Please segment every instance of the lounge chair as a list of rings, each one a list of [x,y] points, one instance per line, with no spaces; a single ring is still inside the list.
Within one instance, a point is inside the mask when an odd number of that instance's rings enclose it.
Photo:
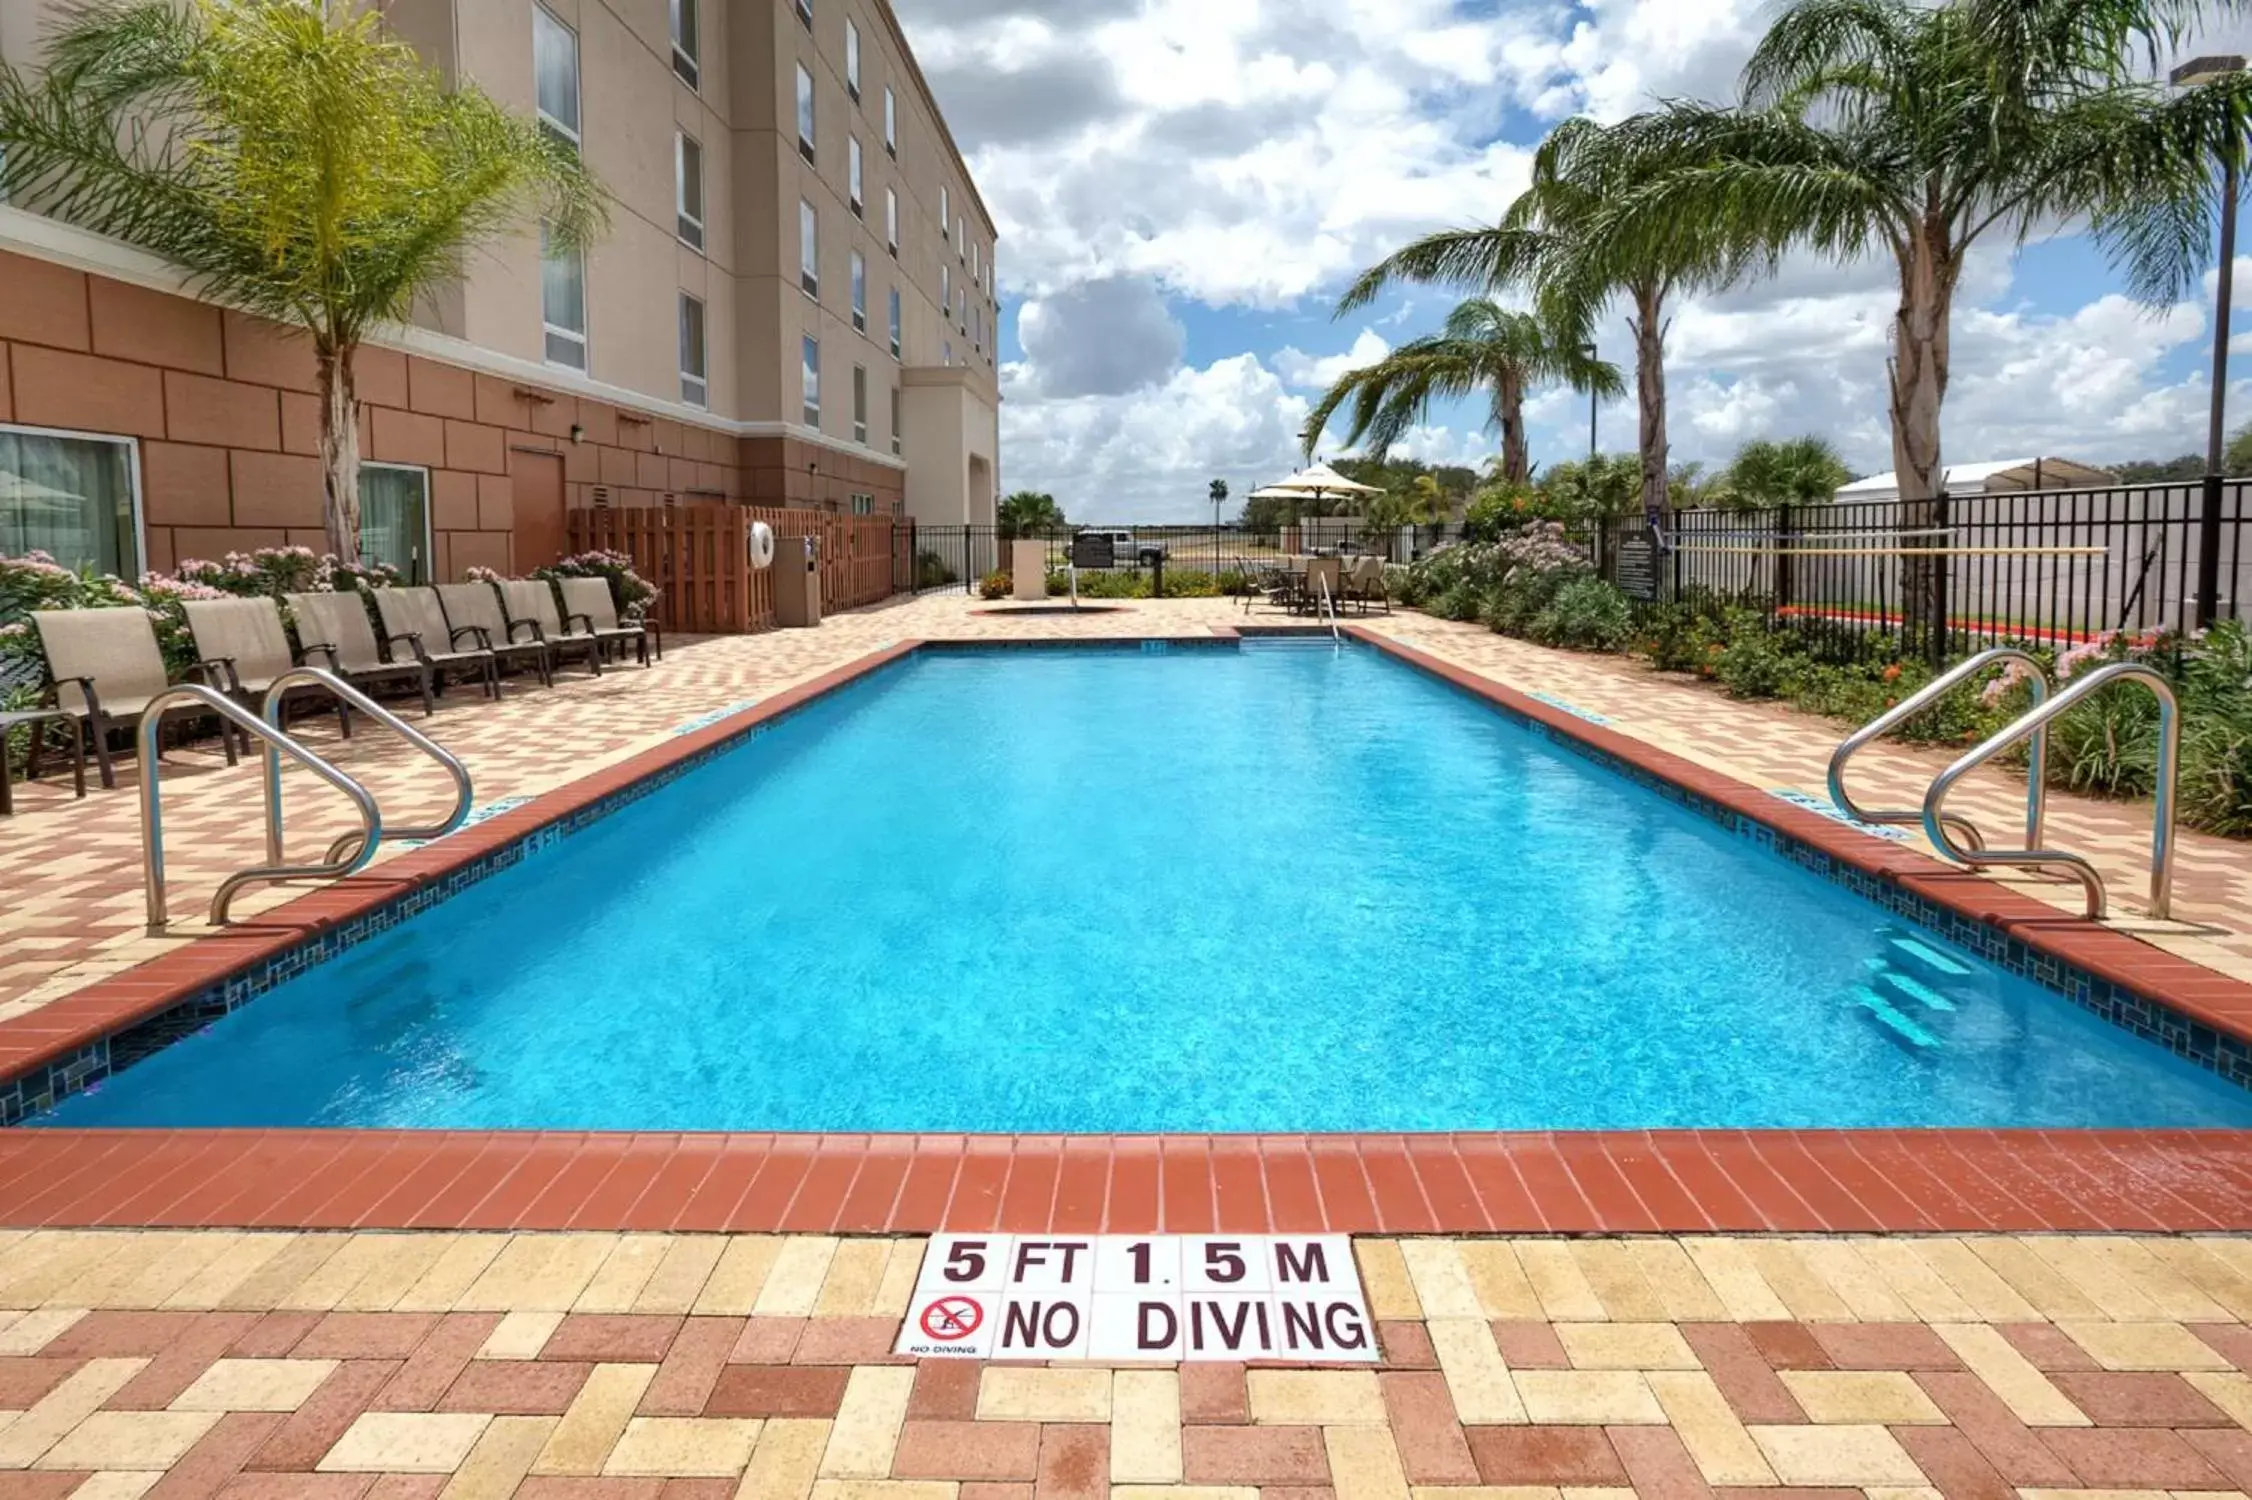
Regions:
[[[116,780],[107,741],[112,732],[130,732],[140,724],[146,706],[171,685],[150,617],[143,608],[123,607],[32,612],[53,681],[56,706],[85,720],[104,787],[115,788]],[[235,734],[223,724],[221,740],[229,765],[237,763]],[[185,705],[167,712],[166,718],[187,718],[209,713],[207,708]]]
[[[1383,558],[1373,555],[1364,555],[1354,560],[1344,579],[1344,598],[1358,604],[1365,616],[1372,602],[1381,601],[1386,614],[1391,613]]]
[[[395,660],[405,651],[434,681],[449,670],[476,674],[487,697],[498,697],[497,658],[484,646],[484,633],[473,626],[451,627],[437,594],[431,587],[401,587],[376,588],[372,594],[381,617],[384,635]]]
[[[355,684],[410,680],[420,688],[426,716],[434,711],[432,671],[419,661],[399,660],[387,662],[381,656],[362,596],[356,591],[291,593],[283,596],[295,619],[305,661],[322,666]]]
[[[600,675],[602,642],[589,628],[581,629],[576,622],[567,627],[560,616],[553,587],[544,579],[505,580],[498,585],[502,607],[507,617],[508,639],[515,640],[520,632],[528,632],[532,639],[543,642],[552,654],[553,665],[559,665],[568,654],[582,657],[594,675]]]
[[[498,590],[489,583],[440,584],[435,588],[447,620],[456,631],[474,630],[479,644],[493,653],[497,662],[528,661],[544,685],[552,686],[552,654],[545,642],[535,639],[520,640],[511,634],[510,625],[503,612]]]
[[[575,625],[582,624],[607,645],[631,641],[642,666],[649,666],[651,637],[655,637],[657,660],[662,660],[661,632],[655,621],[645,620],[635,624],[620,624],[608,579],[597,577],[578,577],[559,580],[565,619]]]
[[[1324,596],[1328,600],[1333,613],[1342,607],[1344,570],[1342,558],[1334,556],[1316,556],[1308,559],[1297,606],[1316,615],[1320,615]]]
[[[189,600],[183,606],[205,677],[255,711],[261,711],[272,684],[299,663],[291,650],[278,605],[271,597]],[[351,737],[349,712],[342,700],[330,697],[343,736]],[[297,684],[285,692],[285,699],[315,695],[328,697],[318,684]]]

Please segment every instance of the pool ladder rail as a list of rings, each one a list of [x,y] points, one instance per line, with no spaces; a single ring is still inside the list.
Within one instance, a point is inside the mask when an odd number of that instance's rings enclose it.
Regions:
[[[2108,912],[2107,891],[2100,872],[2083,856],[2045,847],[2046,739],[2049,723],[2071,707],[2118,681],[2136,680],[2152,692],[2160,704],[2159,744],[2152,842],[2149,916],[2161,921],[2170,919],[2179,754],[2178,710],[2173,693],[2161,674],[2143,663],[2123,662],[2103,666],[2053,696],[2038,659],[2017,648],[1997,647],[1975,654],[1843,740],[1829,760],[1828,789],[1832,802],[1850,818],[1866,824],[1920,827],[1941,855],[1970,868],[2005,866],[2066,871],[2082,883],[2086,917],[2100,921]],[[1919,809],[1862,809],[1853,802],[1845,787],[1845,770],[1855,752],[1982,672],[2006,661],[2028,668],[2032,703],[2027,712],[1954,761],[1930,783]],[[2024,848],[1991,849],[1974,824],[1945,810],[1946,796],[1966,774],[2022,740],[2028,744]]]
[[[1328,588],[1326,572],[1314,571],[1314,576],[1319,586],[1319,603],[1321,615],[1327,624],[1335,645],[1342,647],[1342,637],[1333,601]]]
[[[189,683],[169,688],[146,706],[136,738],[148,929],[152,934],[164,931],[168,917],[157,740],[164,711],[176,705],[199,704],[263,744],[268,863],[229,875],[214,895],[209,918],[214,926],[226,926],[233,898],[247,886],[301,879],[334,880],[355,873],[373,857],[386,834],[378,802],[366,787],[281,728],[282,701],[288,689],[307,684],[321,686],[348,706],[387,726],[446,769],[456,786],[455,804],[445,819],[427,827],[390,829],[391,838],[434,839],[455,830],[468,818],[474,795],[470,775],[459,759],[405,721],[329,670],[304,665],[283,674],[268,686],[259,715],[207,685]],[[336,839],[320,862],[291,865],[285,859],[280,760],[286,754],[353,801],[361,827]]]

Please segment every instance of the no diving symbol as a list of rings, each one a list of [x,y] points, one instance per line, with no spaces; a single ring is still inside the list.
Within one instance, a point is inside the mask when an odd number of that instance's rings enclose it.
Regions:
[[[925,1334],[934,1339],[951,1342],[965,1338],[975,1332],[982,1322],[982,1306],[976,1299],[966,1296],[954,1295],[935,1299],[926,1306],[919,1320]]]

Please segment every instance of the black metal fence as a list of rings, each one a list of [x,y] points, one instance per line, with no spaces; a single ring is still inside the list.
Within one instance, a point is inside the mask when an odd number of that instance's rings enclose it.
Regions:
[[[1612,522],[1597,539],[1598,566],[1629,594],[1650,601],[1710,600],[1754,608],[1810,638],[1817,648],[1849,651],[1874,634],[1938,658],[2012,638],[2062,647],[2111,631],[2191,630],[2196,626],[2203,497],[2198,484],[1946,495],[1931,503],[1851,502],[1747,511],[1692,510],[1675,513],[1663,545],[1654,544],[1640,518]],[[2217,619],[2252,615],[2252,559],[2242,544],[2249,483],[2233,480],[2222,486],[2217,555]]]
[[[916,527],[913,537],[913,591],[952,589],[972,592],[989,572],[1012,572],[1012,543],[1018,539],[1041,542],[1045,571],[1058,574],[1069,565],[1072,537],[1091,530],[1114,536],[1114,573],[1147,573],[1160,566],[1168,575],[1209,574],[1225,592],[1254,571],[1292,555],[1331,550],[1371,551],[1405,564],[1461,536],[1460,526],[1419,526],[1366,533],[1354,517],[1307,518],[1295,527],[1260,530],[1229,526],[1144,525],[1068,527],[1023,534],[997,526]]]

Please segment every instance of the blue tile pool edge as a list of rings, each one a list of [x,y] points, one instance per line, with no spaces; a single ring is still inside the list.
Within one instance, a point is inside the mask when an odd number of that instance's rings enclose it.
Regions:
[[[0,1128],[18,1125],[176,1042],[193,1035],[285,982],[504,871],[760,737],[789,718],[849,691],[872,686],[922,656],[1052,650],[1127,653],[1238,650],[1261,635],[1305,635],[1305,631],[1229,631],[1208,636],[906,641],[836,670],[847,674],[792,702],[760,701],[741,710],[760,716],[585,804],[562,812],[520,836],[346,920],[314,932],[282,953],[269,955],[103,1037],[0,1082]],[[1408,646],[1355,630],[1354,640],[1430,677],[1554,744],[1878,905],[2245,1089],[2252,1090],[2252,1045],[2015,937],[1992,923],[1958,912],[1650,770],[1453,678]]]

